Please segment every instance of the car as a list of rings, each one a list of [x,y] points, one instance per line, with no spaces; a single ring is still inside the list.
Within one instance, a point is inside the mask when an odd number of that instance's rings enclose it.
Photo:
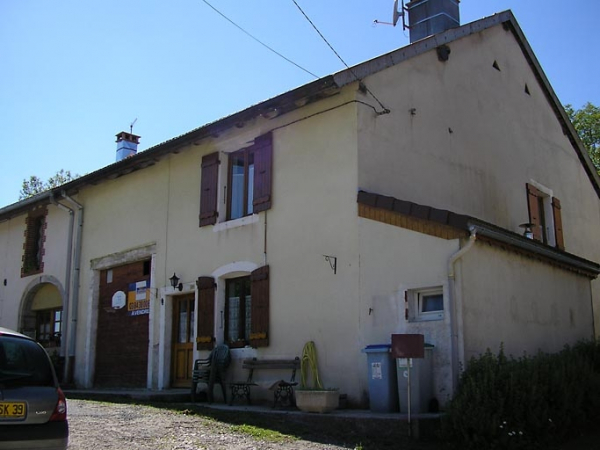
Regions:
[[[67,448],[69,432],[67,416],[67,404],[65,396],[59,385],[50,357],[44,348],[32,338],[0,326],[0,449],[20,450],[25,449],[63,450]]]

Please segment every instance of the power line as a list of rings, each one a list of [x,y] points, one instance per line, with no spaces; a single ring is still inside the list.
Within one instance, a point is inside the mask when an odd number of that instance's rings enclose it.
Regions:
[[[255,37],[221,12],[206,0],[201,0],[217,13],[241,31],[254,40],[269,50],[293,65],[307,73],[317,79],[319,78],[318,76],[286,57],[272,48]]]
[[[328,46],[354,77],[361,85],[373,98],[380,106],[383,110],[382,112],[378,112],[378,114],[387,114],[390,112],[368,88],[362,81],[354,72],[343,59],[328,41],[304,11],[295,0],[292,1],[310,24]]]

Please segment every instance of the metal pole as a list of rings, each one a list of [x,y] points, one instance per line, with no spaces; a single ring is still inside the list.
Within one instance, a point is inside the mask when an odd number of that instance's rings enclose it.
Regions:
[[[412,436],[411,413],[411,386],[410,367],[412,363],[412,358],[408,358],[407,363],[407,374],[408,394],[407,398],[408,408],[408,436],[410,437]]]

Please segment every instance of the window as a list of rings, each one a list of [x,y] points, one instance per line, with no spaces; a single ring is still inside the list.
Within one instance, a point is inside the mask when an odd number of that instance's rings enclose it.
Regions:
[[[444,304],[443,289],[439,287],[434,288],[418,289],[406,291],[407,317],[408,321],[423,321],[442,320],[444,317]]]
[[[237,278],[226,280],[225,324],[225,339],[230,345],[234,346],[238,344],[244,345],[249,341],[251,330],[251,293],[250,276]]]
[[[251,148],[238,151],[229,155],[228,185],[229,187],[228,210],[227,217],[228,220],[236,219],[253,213],[253,198],[254,176],[254,150],[251,146]]]
[[[529,222],[532,224],[533,238],[548,245],[564,250],[564,240],[562,227],[561,206],[560,200],[552,196],[552,191],[538,184],[534,185],[527,182],[527,196],[528,202]]]
[[[243,347],[247,345],[254,347],[264,347],[269,345],[269,266],[264,266],[252,271],[249,275],[225,280],[225,303],[223,311],[216,311],[215,307],[216,299],[216,285],[213,277],[200,277],[197,282],[198,290],[198,309],[197,332],[196,340],[198,349],[212,349],[216,340],[215,333],[215,323],[219,323],[224,330],[223,340],[231,347]],[[215,318],[215,313],[219,314]]]
[[[225,180],[219,180],[219,167],[220,161],[218,152],[206,155],[202,159],[200,206],[200,214],[199,227],[217,224],[218,217],[225,217],[223,221],[236,219],[266,210],[271,208],[272,174],[272,134],[268,133],[256,138],[252,146],[230,153],[228,159],[227,176]],[[221,191],[226,193],[223,206],[218,203],[219,182],[221,185]]]
[[[62,309],[52,309],[50,310],[41,310],[36,312],[36,340],[42,344],[45,348],[54,347],[60,347],[61,343],[62,327]]]
[[[30,212],[26,220],[26,225],[24,249],[24,253],[22,261],[22,265],[21,276],[26,276],[42,272],[43,270],[43,263],[46,221],[47,209],[43,208]]]

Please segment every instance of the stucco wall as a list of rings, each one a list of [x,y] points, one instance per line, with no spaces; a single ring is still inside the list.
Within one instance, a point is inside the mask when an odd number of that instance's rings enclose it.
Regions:
[[[532,355],[539,350],[553,352],[561,350],[564,345],[592,337],[593,330],[591,296],[589,280],[584,277],[529,258],[510,253],[479,242],[461,261],[461,280],[464,344],[464,361],[468,361],[471,357],[482,353],[488,348],[496,354],[502,344],[506,353],[518,357],[525,353]]]
[[[452,391],[451,342],[450,327],[451,322],[450,309],[450,298],[448,288],[448,260],[459,248],[459,240],[447,240],[366,219],[360,219],[359,225],[360,247],[360,333],[363,347],[372,344],[391,344],[391,334],[402,333],[415,333],[424,335],[425,343],[434,345],[433,356],[433,373],[434,395],[442,405],[447,401]],[[440,320],[418,322],[405,319],[405,291],[433,287],[442,287],[444,295],[444,318]],[[368,390],[367,355],[361,355],[360,360],[363,367],[361,374],[361,386],[365,395]],[[409,305],[413,310],[415,305]],[[411,315],[416,311],[410,311]]]
[[[44,252],[43,258],[44,268],[43,273],[21,277],[21,271],[26,225],[26,214],[14,218],[0,223],[0,325],[20,331],[20,314],[28,295],[32,294],[39,284],[49,282],[55,286],[63,294],[65,287],[65,272],[66,268],[69,221],[68,213],[52,205],[48,205],[47,226],[45,231]]]
[[[592,185],[512,33],[498,26],[482,32],[451,42],[448,62],[439,61],[435,49],[369,77],[365,81],[391,111],[390,115],[374,118],[366,108],[360,109],[360,133],[359,186],[363,189],[438,208],[473,216],[515,232],[523,232],[519,225],[529,220],[525,184],[534,181],[548,187],[562,203],[562,216],[566,251],[600,262],[600,251],[597,246],[591,246],[600,223],[600,203]],[[496,61],[500,71],[493,67]]]
[[[226,131],[220,136],[192,144],[164,158],[153,166],[84,190],[77,198],[85,207],[82,300],[79,316],[78,360],[83,362],[88,351],[95,352],[93,332],[95,313],[92,261],[109,261],[111,257],[150,244],[154,246],[154,288],[151,309],[151,334],[153,387],[169,387],[171,323],[170,299],[180,293],[169,286],[168,278],[176,271],[184,285],[183,293],[194,292],[197,276],[227,277],[247,273],[239,270],[270,264],[270,345],[266,348],[233,350],[234,372],[241,358],[252,356],[287,357],[300,356],[305,343],[311,339],[317,344],[322,382],[348,391],[357,385],[356,367],[359,342],[357,335],[358,260],[356,220],[356,107],[352,103],[323,114],[313,115],[346,102],[355,94],[350,92],[272,120],[258,119],[241,128]],[[198,222],[202,156],[217,151],[221,152],[220,179],[227,176],[227,153],[244,147],[256,137],[274,128],[273,135],[273,205],[270,210],[241,220],[224,223],[225,212],[221,205],[218,225],[199,228]],[[94,369],[90,366],[87,373],[81,370],[77,380],[88,384]],[[215,316],[216,340],[223,339],[223,330],[219,318]],[[323,255],[337,258],[336,274]],[[218,279],[217,314],[224,294],[218,290],[224,287]],[[223,187],[219,186],[219,204],[224,206]],[[231,377],[245,377],[242,372]]]

